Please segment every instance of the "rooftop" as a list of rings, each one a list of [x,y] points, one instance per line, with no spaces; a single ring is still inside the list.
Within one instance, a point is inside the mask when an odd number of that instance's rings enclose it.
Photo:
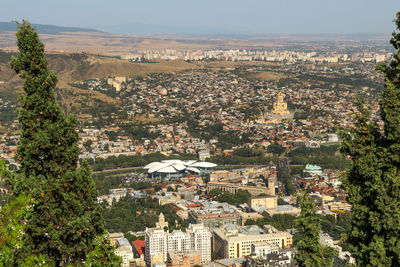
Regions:
[[[143,240],[134,240],[136,241],[132,241],[132,243],[136,250],[139,254],[140,255],[144,255],[145,251],[145,241]]]

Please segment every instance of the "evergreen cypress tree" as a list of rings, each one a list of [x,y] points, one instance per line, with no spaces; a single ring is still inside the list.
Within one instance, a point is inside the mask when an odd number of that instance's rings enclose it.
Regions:
[[[303,238],[297,244],[298,253],[295,257],[295,262],[301,267],[318,267],[333,266],[333,250],[332,248],[321,245],[319,236],[321,229],[321,217],[316,214],[317,209],[309,194],[303,193],[300,197],[300,201],[301,215],[295,220],[296,226]]]
[[[352,165],[342,178],[343,186],[348,194],[348,202],[352,204],[353,216],[352,229],[346,239],[352,246],[358,266],[400,266],[400,125],[400,33],[394,33],[391,42],[396,51],[391,62],[377,67],[385,74],[385,86],[380,103],[380,111],[381,119],[384,124],[383,133],[376,123],[370,121],[370,111],[360,102],[358,103],[359,113],[355,116],[356,121],[352,129],[348,132],[341,131],[341,135],[344,139],[340,151],[352,160]],[[400,11],[396,16],[397,29],[400,30]]]
[[[114,256],[105,243],[99,244],[105,232],[100,206],[96,202],[97,194],[89,167],[85,163],[81,168],[77,168],[79,149],[77,144],[78,140],[78,135],[75,129],[75,118],[65,115],[55,99],[54,90],[57,80],[56,75],[48,70],[47,61],[44,56],[44,47],[36,32],[27,21],[22,22],[17,33],[17,45],[20,52],[17,57],[12,57],[11,66],[20,76],[24,82],[23,87],[25,94],[20,97],[19,119],[21,132],[16,158],[21,163],[21,174],[17,180],[12,181],[14,193],[18,195],[28,194],[32,197],[34,204],[26,223],[23,248],[25,254],[32,254],[43,255],[47,263],[52,266],[80,265],[88,262],[86,258],[95,259],[105,265],[119,264],[119,257]],[[92,255],[94,251],[104,252],[103,255]],[[104,246],[104,250],[98,247]]]

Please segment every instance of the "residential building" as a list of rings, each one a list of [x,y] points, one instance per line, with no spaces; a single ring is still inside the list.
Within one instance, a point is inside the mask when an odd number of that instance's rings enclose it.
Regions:
[[[270,225],[265,225],[263,229],[256,225],[253,225],[241,227],[232,225],[226,225],[226,226],[214,229],[213,238],[213,251],[217,253],[224,258],[235,258],[248,256],[252,253],[252,244],[262,244],[267,243],[278,246],[280,248],[286,248],[292,246],[292,235],[286,232],[279,231]]]
[[[163,263],[167,261],[168,252],[184,252],[192,250],[197,251],[200,253],[202,264],[211,261],[211,233],[207,228],[202,225],[189,225],[189,226],[186,232],[176,230],[171,233],[167,232],[159,228],[147,228],[145,232],[145,259],[147,266],[152,266],[156,263]]]
[[[192,250],[188,250],[190,251],[173,251],[168,253],[166,265],[168,267],[192,267],[196,265],[202,266],[201,265],[201,255],[200,251]]]
[[[257,207],[262,207],[266,209],[273,209],[277,208],[277,203],[278,197],[276,196],[258,196],[256,197],[251,197],[249,200],[249,207],[253,209]]]
[[[225,191],[229,192],[233,194],[237,193],[239,190],[243,190],[247,191],[253,196],[257,196],[261,194],[271,195],[275,195],[275,186],[273,180],[274,179],[268,179],[268,187],[246,186],[238,184],[222,182],[215,181],[207,183],[207,188],[208,192],[209,192],[214,189],[219,189],[225,192]]]
[[[123,261],[122,263],[122,267],[129,267],[130,265],[130,260],[134,259],[133,258],[133,254],[132,247],[127,239],[123,237],[124,238],[120,238],[116,241],[116,245],[115,254],[121,257]]]
[[[124,237],[124,234],[122,233],[109,233],[108,236],[108,238],[112,246],[116,246],[116,241],[119,239]]]
[[[216,227],[222,226],[226,224],[241,225],[241,214],[239,210],[235,207],[229,204],[212,201],[213,202],[204,203],[204,205],[198,209],[191,210],[189,211],[188,220],[189,222],[197,224],[202,224],[206,227],[211,230]]]

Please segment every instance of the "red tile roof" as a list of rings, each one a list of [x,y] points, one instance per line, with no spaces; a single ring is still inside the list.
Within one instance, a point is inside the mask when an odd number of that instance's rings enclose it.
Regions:
[[[144,255],[145,251],[145,241],[143,240],[134,240],[136,241],[132,241],[132,243],[136,250],[139,254],[140,256],[143,255]]]

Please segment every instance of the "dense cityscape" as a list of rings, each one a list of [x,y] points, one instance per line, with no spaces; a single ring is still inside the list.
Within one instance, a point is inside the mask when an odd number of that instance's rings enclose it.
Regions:
[[[396,51],[379,40],[357,41],[295,41],[296,45],[269,43],[270,48],[220,48],[216,46],[205,48],[136,49],[127,53],[47,52],[30,22],[24,21],[17,28],[17,48],[0,49],[0,266],[104,266],[183,267],[340,266],[396,266],[398,253],[398,188],[400,99],[399,95],[400,34],[393,33],[392,43]],[[182,37],[177,43],[196,42]],[[400,31],[400,12],[395,23]]]
[[[339,56],[321,59],[313,54],[281,52],[268,64],[250,64],[255,58],[235,58],[235,60],[247,60],[246,64],[228,67],[195,69],[172,73],[158,73],[137,77],[123,77],[95,78],[71,84],[80,89],[100,92],[120,100],[118,105],[108,113],[97,110],[80,122],[79,131],[80,160],[87,159],[96,172],[95,179],[100,194],[98,201],[105,206],[106,226],[110,232],[110,242],[117,247],[116,253],[124,258],[124,267],[130,264],[154,266],[159,262],[166,262],[170,267],[187,261],[206,266],[271,264],[292,265],[295,252],[293,245],[297,243],[294,221],[300,213],[295,193],[301,189],[308,189],[325,223],[320,238],[322,243],[333,247],[337,252],[335,259],[336,265],[355,262],[345,244],[340,241],[340,236],[349,225],[351,205],[346,202],[346,193],[340,189],[340,173],[349,163],[338,151],[340,140],[336,132],[340,128],[347,129],[353,122],[352,115],[356,110],[354,98],[358,95],[372,108],[373,119],[377,115],[379,91],[383,88],[381,74],[375,70],[375,64],[384,59],[385,55],[357,53],[351,57]],[[18,135],[5,133],[2,137],[1,152],[10,169],[19,167],[13,157],[17,151]],[[6,126],[17,129],[18,124],[10,120]],[[159,160],[160,168],[145,168]],[[202,168],[202,162],[213,162],[210,168]],[[140,208],[141,198],[150,203]],[[4,109],[11,103],[3,102]],[[227,58],[213,58],[218,61]],[[158,60],[154,57],[147,60]]]

